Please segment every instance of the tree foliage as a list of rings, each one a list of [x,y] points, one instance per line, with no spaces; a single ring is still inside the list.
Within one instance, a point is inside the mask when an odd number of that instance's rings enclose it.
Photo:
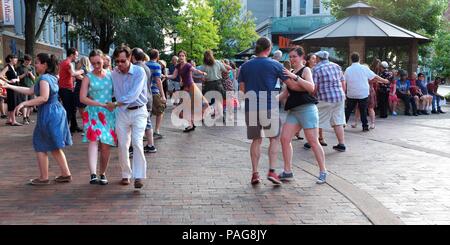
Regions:
[[[218,34],[218,28],[219,24],[213,17],[213,9],[205,0],[188,0],[186,7],[179,17],[176,29],[181,40],[181,44],[177,45],[177,50],[183,49],[188,52],[188,56],[198,61],[202,61],[204,51],[209,50],[215,50],[218,46],[220,38]]]
[[[434,39],[433,45],[434,53],[432,61],[432,67],[436,74],[446,78],[450,78],[450,25],[448,22],[445,24],[445,28],[443,28],[439,31]]]
[[[446,9],[448,2],[447,0],[365,0],[366,3],[376,8],[374,12],[374,16],[380,18],[404,28],[416,32],[423,30],[421,33],[423,33],[430,37],[434,36],[437,31],[440,30],[441,24],[441,19],[443,14]],[[330,0],[325,4],[331,8],[331,13],[339,19],[346,17],[347,15],[343,9],[348,6],[355,3],[357,0]]]
[[[241,10],[242,6],[240,0],[230,0],[226,1],[220,0],[208,0],[210,5],[214,8],[214,19],[218,21],[219,25],[218,33],[220,37],[218,52],[217,56],[227,57],[231,57],[240,51],[250,47],[254,41],[258,36],[256,32],[256,26],[250,12],[243,13],[242,19],[241,17]]]
[[[146,48],[149,43],[153,47],[161,47],[163,44],[163,29],[170,28],[173,23],[170,18],[177,15],[176,10],[180,4],[180,0],[98,0],[94,1],[86,0],[78,0],[75,5],[73,0],[57,0],[54,5],[54,14],[63,14],[68,13],[77,18],[76,31],[85,39],[94,43],[99,48],[105,52],[109,52],[110,45],[114,43],[119,44],[123,42],[127,43],[131,45]]]

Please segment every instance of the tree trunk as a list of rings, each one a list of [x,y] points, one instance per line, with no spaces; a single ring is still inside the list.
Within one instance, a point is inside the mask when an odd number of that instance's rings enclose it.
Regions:
[[[39,37],[44,27],[47,18],[50,13],[51,7],[52,9],[52,4],[48,5],[48,6],[39,26],[37,33],[36,30],[36,17],[38,6],[38,0],[26,0],[25,3],[26,18],[25,23],[25,53],[31,55],[33,58],[35,55],[35,45],[36,41]]]
[[[34,57],[35,55],[34,50],[36,39],[35,32],[36,34],[36,17],[38,0],[28,0],[23,2],[25,2],[25,10],[26,14],[25,27],[26,25],[25,32],[25,53],[30,55]]]

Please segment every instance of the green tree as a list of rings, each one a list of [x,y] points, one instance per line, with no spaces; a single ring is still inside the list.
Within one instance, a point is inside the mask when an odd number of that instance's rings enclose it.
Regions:
[[[447,22],[444,27],[439,31],[434,39],[433,44],[434,53],[432,59],[432,63],[431,67],[432,67],[436,74],[450,79],[450,24]]]
[[[440,29],[441,23],[441,18],[447,6],[448,2],[447,0],[365,0],[366,3],[376,8],[374,12],[374,16],[380,18],[404,28],[416,32],[424,30],[420,33],[424,33],[430,37],[434,36],[436,32]],[[325,4],[331,8],[331,13],[339,19],[341,19],[347,16],[346,12],[343,9],[348,6],[355,3],[357,0],[331,0]]]
[[[209,49],[214,50],[218,47],[218,45],[220,38],[218,34],[218,22],[213,17],[213,9],[205,0],[189,0],[184,11],[181,14],[176,25],[176,29],[182,41],[180,45],[177,45],[178,50],[182,49],[188,52],[188,56],[194,59],[198,62],[203,60],[203,52]]]
[[[240,0],[230,0],[226,1],[220,0],[209,0],[210,5],[214,8],[214,19],[218,21],[219,25],[218,33],[220,37],[220,41],[217,55],[223,57],[231,57],[237,53],[247,48],[251,47],[253,41],[257,39],[256,26],[254,20],[249,12],[243,14],[241,19],[241,10],[242,6]]]
[[[180,5],[180,0],[124,0],[120,1],[114,0],[98,0],[94,1],[86,0],[78,0],[75,5],[73,0],[59,0],[54,3],[53,13],[60,14],[68,13],[77,18],[76,32],[85,39],[95,44],[95,46],[105,52],[109,52],[109,48],[113,43],[118,44],[122,42],[146,48],[149,43],[155,47],[160,47],[163,42],[163,29],[171,29],[174,21],[170,20],[177,16],[176,10]]]

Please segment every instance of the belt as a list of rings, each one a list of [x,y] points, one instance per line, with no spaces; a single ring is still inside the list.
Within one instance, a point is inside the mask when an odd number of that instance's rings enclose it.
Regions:
[[[126,109],[131,110],[136,110],[144,106],[145,105],[141,105],[139,106],[129,107]]]

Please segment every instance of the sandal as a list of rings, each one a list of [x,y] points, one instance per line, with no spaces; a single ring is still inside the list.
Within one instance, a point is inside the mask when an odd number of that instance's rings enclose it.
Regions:
[[[303,140],[304,139],[302,136],[301,138],[299,134],[296,134],[295,136],[297,140]]]
[[[17,122],[9,125],[13,126],[22,126],[24,125],[19,123],[18,124]]]
[[[357,124],[352,124],[351,126],[352,128],[356,128],[357,126]]]
[[[48,180],[42,180],[38,178],[34,178],[36,179],[31,179],[29,182],[30,185],[38,186],[49,185],[50,183],[51,182],[47,179]]]
[[[328,146],[328,145],[324,140],[323,138],[319,138],[319,143],[323,146]]]
[[[375,129],[375,124],[373,124],[375,123],[371,124],[370,129]]]
[[[196,126],[193,126],[185,128],[186,129],[182,132],[187,133],[195,130]]]

